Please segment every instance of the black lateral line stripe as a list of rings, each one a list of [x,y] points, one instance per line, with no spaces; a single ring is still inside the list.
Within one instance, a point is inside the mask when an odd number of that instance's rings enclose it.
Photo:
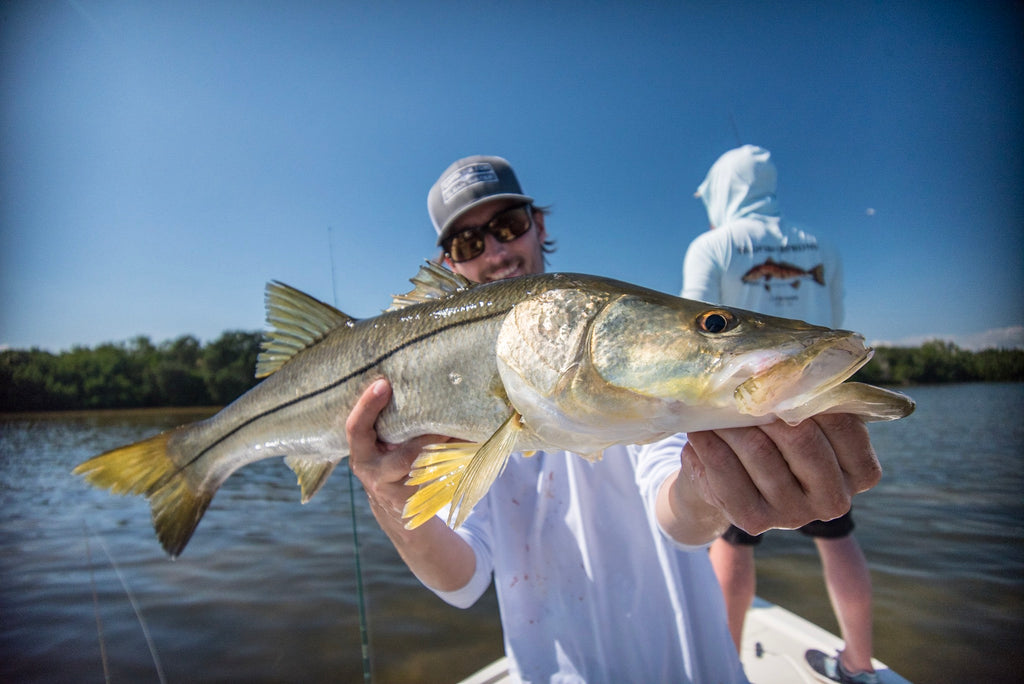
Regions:
[[[410,339],[383,354],[371,362],[326,386],[278,405],[254,416],[241,423],[220,437],[202,450],[193,458],[177,470],[176,475],[194,464],[214,448],[230,437],[261,419],[309,399],[333,390],[354,378],[368,371],[399,352],[437,335],[465,325],[485,321],[497,317],[505,315],[511,307],[469,320],[457,321]]]

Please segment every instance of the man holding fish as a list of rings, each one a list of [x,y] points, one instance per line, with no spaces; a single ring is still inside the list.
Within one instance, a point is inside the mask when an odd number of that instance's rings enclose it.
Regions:
[[[213,416],[98,454],[73,469],[93,486],[148,498],[157,538],[171,557],[181,555],[219,488],[237,469],[259,460],[282,457],[297,476],[303,502],[311,500],[346,456],[368,494],[375,516],[415,575],[452,605],[469,606],[495,580],[511,670],[523,680],[745,682],[705,548],[730,522],[752,533],[840,516],[854,495],[876,484],[881,474],[862,421],[901,419],[915,408],[908,396],[846,379],[872,357],[859,334],[681,298],[601,276],[544,272],[545,216],[522,191],[507,161],[489,156],[456,161],[433,187],[427,202],[451,271],[429,263],[412,280],[415,287],[379,316],[358,320],[283,283],[271,282],[265,291],[269,329],[256,365],[261,382]]]
[[[406,484],[415,461],[426,446],[448,440],[442,435],[423,435],[397,445],[378,440],[378,418],[392,400],[393,388],[383,377],[370,384],[346,419],[350,465],[366,491],[376,518],[410,568],[425,585],[453,605],[465,607],[478,600],[493,578],[499,599],[506,650],[514,673],[524,681],[619,681],[746,682],[728,627],[722,599],[705,547],[732,523],[754,534],[776,527],[792,528],[845,514],[854,495],[877,484],[881,472],[862,419],[845,413],[815,415],[794,426],[781,422],[675,435],[641,446],[613,445],[585,457],[565,451],[514,452],[502,465],[502,473],[474,505],[463,503],[457,530],[429,511],[413,530],[407,523],[410,497],[416,490]],[[498,157],[470,157],[453,163],[428,193],[428,207],[448,268],[479,284],[543,272],[547,248],[546,213],[524,194],[510,165]],[[711,319],[710,328],[726,323]]]

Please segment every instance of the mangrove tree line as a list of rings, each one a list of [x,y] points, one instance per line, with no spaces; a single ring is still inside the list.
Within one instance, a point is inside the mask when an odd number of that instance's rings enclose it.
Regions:
[[[156,345],[142,335],[126,343],[106,343],[93,348],[79,347],[57,354],[39,350],[7,350],[0,353],[0,411],[15,411],[220,405],[225,405],[257,383],[253,373],[262,335],[258,332],[229,331],[204,346],[195,337],[185,336]]]
[[[205,345],[190,335],[156,345],[141,335],[127,343],[105,344],[93,348],[79,347],[56,354],[37,349],[0,351],[0,412],[172,406],[225,405],[257,383],[253,374],[262,334],[257,332],[232,331]],[[855,375],[854,379],[880,385],[898,385],[982,381],[1024,381],[1024,350],[991,350],[972,352],[958,348],[954,343],[934,341],[915,348],[879,347],[872,361]]]

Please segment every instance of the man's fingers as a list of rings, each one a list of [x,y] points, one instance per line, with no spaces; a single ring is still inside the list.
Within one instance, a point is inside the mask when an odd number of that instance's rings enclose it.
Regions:
[[[376,444],[377,438],[375,427],[375,423],[379,414],[387,404],[391,396],[391,389],[387,379],[381,378],[372,383],[359,398],[347,418],[345,426],[350,448],[353,452],[362,452],[364,448]]]
[[[745,448],[731,445],[726,439],[743,439],[743,433],[722,430],[694,432],[688,435],[688,444],[683,453],[684,462],[690,461],[689,468],[693,480],[707,503],[720,509],[732,521],[742,526],[752,524],[763,516],[766,506],[762,495],[737,454]]]
[[[882,478],[882,469],[870,440],[870,436],[866,423],[859,417],[848,414],[822,414],[812,419],[822,430],[832,446],[838,463],[849,482],[851,494],[861,493],[877,485]]]
[[[690,433],[690,449],[683,452],[683,465],[708,504],[718,507],[736,524],[752,534],[772,527],[797,527],[813,520],[834,518],[848,511],[853,496],[874,486],[880,480],[881,472],[864,423],[857,416],[841,415],[818,416],[795,427],[778,422],[762,426]]]

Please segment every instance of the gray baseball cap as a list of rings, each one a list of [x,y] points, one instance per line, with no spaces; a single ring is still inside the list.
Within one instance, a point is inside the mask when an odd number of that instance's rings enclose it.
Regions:
[[[450,235],[452,224],[465,212],[480,204],[497,199],[516,199],[532,203],[534,198],[524,195],[513,170],[506,160],[500,157],[476,155],[460,159],[447,168],[428,192],[428,211],[438,236],[439,247]]]

